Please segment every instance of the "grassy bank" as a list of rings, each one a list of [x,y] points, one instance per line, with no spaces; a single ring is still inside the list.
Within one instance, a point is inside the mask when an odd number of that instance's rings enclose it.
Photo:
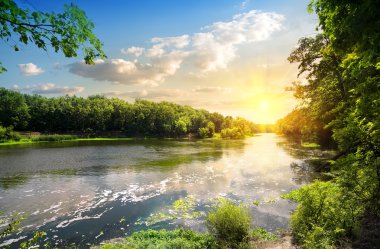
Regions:
[[[229,200],[225,199],[218,199],[206,215],[205,224],[208,229],[208,233],[200,233],[187,229],[176,229],[171,231],[163,230],[157,231],[153,230],[139,231],[124,239],[118,239],[93,248],[110,249],[126,248],[131,249],[160,248],[209,249],[223,249],[221,248],[242,249],[257,248],[264,241],[274,241],[278,240],[278,236],[261,228],[251,228],[251,218],[246,207],[242,204],[236,204]],[[191,199],[181,201],[177,201],[173,205],[177,207],[176,211],[183,211],[186,216],[191,216],[192,210],[196,202],[191,202]]]
[[[133,140],[133,138],[113,138],[109,137],[87,138],[81,138],[77,136],[73,135],[41,135],[43,136],[28,137],[22,138],[19,140],[11,140],[5,141],[0,143],[0,146],[15,145],[40,143],[57,142],[78,141],[112,141],[121,140],[119,141],[128,140]]]
[[[132,234],[130,237],[115,239],[97,246],[92,247],[92,249],[135,249],[172,248],[195,249],[211,249],[234,248],[251,249],[260,248],[264,248],[281,243],[283,243],[282,239],[275,235],[261,228],[252,229],[246,243],[234,245],[229,245],[229,247],[225,247],[226,245],[209,233],[200,233],[187,229],[179,228],[181,229],[169,230],[152,230],[140,231]]]
[[[156,139],[159,137],[94,137],[88,138],[84,137],[80,137],[76,135],[65,135],[55,134],[53,135],[49,135],[25,136],[21,136],[16,140],[12,139],[0,142],[0,146],[15,145],[30,144],[39,143],[56,142],[79,141],[122,141],[138,139],[144,138],[152,139]],[[185,136],[186,137],[163,137],[160,139],[202,139],[208,140],[231,139],[237,139],[235,138],[225,138],[221,137],[220,133],[214,133],[213,138],[201,138]],[[245,136],[246,139],[252,136]]]

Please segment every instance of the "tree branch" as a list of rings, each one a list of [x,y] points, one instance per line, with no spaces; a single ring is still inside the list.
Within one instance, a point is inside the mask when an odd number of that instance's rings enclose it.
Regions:
[[[52,29],[47,29],[43,27],[53,27],[53,25],[49,24],[36,24],[22,23],[18,23],[8,19],[0,16],[0,19],[10,23],[14,25],[23,26],[23,27],[26,26],[30,27],[37,28],[50,32],[54,32],[54,30]]]

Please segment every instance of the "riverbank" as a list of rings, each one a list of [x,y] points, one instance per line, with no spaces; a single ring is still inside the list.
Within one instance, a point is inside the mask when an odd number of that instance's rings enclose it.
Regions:
[[[224,248],[209,233],[200,233],[187,229],[176,229],[174,230],[161,230],[157,231],[151,230],[143,231],[135,233],[128,237],[124,238],[117,238],[103,242],[99,245],[92,246],[91,249],[112,249],[133,248],[137,249],[149,247],[182,248],[208,248],[213,249]],[[248,243],[240,246],[240,247],[248,249],[297,249],[301,247],[294,244],[291,235],[288,233],[284,233],[279,236],[277,236],[262,229],[259,229],[261,232],[259,236],[254,236],[250,238]],[[252,234],[256,233],[252,229]]]
[[[132,140],[153,139],[176,140],[187,140],[196,139],[209,140],[232,139],[230,138],[222,138],[220,133],[214,133],[212,138],[200,138],[190,134],[185,136],[177,137],[146,137],[148,136],[142,137],[141,136],[135,137],[83,137],[75,135],[56,134],[52,135],[46,135],[25,137],[18,140],[12,140],[4,141],[0,142],[0,146],[16,145],[31,144],[43,143],[58,142],[62,142],[85,141],[125,141]],[[243,138],[238,138],[241,139],[248,138],[253,136],[246,136]]]
[[[0,143],[0,146],[15,145],[30,144],[45,143],[60,142],[64,142],[83,141],[121,141],[134,140],[138,138],[119,138],[103,137],[99,137],[97,138],[78,138],[72,139],[52,140],[47,140],[49,141],[42,140],[22,139],[18,141],[16,141],[12,140]]]

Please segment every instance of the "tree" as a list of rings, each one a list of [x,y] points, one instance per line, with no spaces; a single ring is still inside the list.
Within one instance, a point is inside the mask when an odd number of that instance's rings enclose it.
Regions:
[[[0,87],[0,125],[7,126],[11,126],[17,129],[22,129],[26,127],[30,118],[27,105],[25,99],[23,95],[19,93],[14,91],[10,91]]]
[[[93,33],[94,24],[89,20],[84,11],[80,9],[74,4],[64,5],[64,12],[57,14],[52,12],[50,13],[38,11],[33,11],[26,9],[22,9],[12,0],[2,0],[0,3],[0,39],[12,46],[15,51],[19,51],[19,47],[17,41],[24,44],[34,43],[38,48],[45,50],[49,47],[53,48],[55,52],[62,51],[66,57],[77,57],[78,50],[81,49],[84,54],[84,59],[87,64],[93,64],[95,58],[106,58],[100,41]],[[0,73],[6,71],[0,61]]]
[[[350,0],[342,1],[312,0],[309,6],[310,11],[315,11],[319,18],[319,27],[323,32],[313,38],[302,38],[299,43],[299,47],[295,49],[289,57],[289,61],[299,63],[300,73],[305,73],[307,81],[302,84],[296,86],[296,96],[302,100],[306,111],[310,117],[321,122],[332,130],[332,135],[339,148],[339,157],[332,165],[329,184],[323,184],[323,191],[334,193],[342,193],[341,197],[332,198],[328,204],[324,197],[325,205],[319,209],[319,216],[311,222],[305,220],[304,228],[299,229],[304,215],[298,216],[308,206],[319,206],[314,204],[321,198],[321,192],[317,183],[310,186],[310,191],[316,189],[317,195],[303,195],[302,192],[309,187],[295,191],[292,195],[300,204],[293,219],[293,231],[299,234],[298,239],[308,248],[316,248],[307,244],[319,243],[323,235],[325,246],[316,247],[331,247],[340,243],[339,239],[352,237],[354,230],[358,231],[358,225],[361,220],[371,219],[375,225],[380,219],[380,85],[380,14],[378,10],[379,0],[358,1]],[[380,243],[377,238],[364,237],[372,241],[365,247],[374,247]],[[339,222],[329,223],[335,217],[342,218],[341,223],[345,226],[339,227]],[[364,235],[374,229],[378,234],[378,228],[373,227],[360,232]],[[291,115],[284,120],[292,122]],[[346,213],[352,217],[345,218]]]

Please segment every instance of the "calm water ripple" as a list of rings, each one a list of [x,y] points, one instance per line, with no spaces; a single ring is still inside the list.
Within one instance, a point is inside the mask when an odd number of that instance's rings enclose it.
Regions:
[[[144,221],[156,213],[168,210],[174,201],[192,195],[197,201],[200,208],[208,203],[210,199],[220,196],[247,203],[254,218],[254,225],[274,230],[288,227],[289,211],[295,208],[295,204],[287,200],[283,200],[279,196],[312,180],[315,176],[306,159],[323,156],[323,152],[314,150],[310,151],[299,150],[284,139],[273,134],[262,134],[242,141],[205,140],[187,141],[164,140],[118,141],[87,141],[0,147],[0,210],[4,219],[9,219],[16,211],[26,216],[21,232],[3,241],[0,247],[9,244],[16,249],[19,240],[24,240],[32,235],[33,231],[40,230],[47,232],[46,240],[59,246],[74,243],[83,247],[111,238],[123,236],[137,230],[146,228]],[[152,228],[186,226],[203,232],[202,218],[180,222],[167,220],[151,225]],[[252,205],[255,200],[261,202],[259,206]]]

